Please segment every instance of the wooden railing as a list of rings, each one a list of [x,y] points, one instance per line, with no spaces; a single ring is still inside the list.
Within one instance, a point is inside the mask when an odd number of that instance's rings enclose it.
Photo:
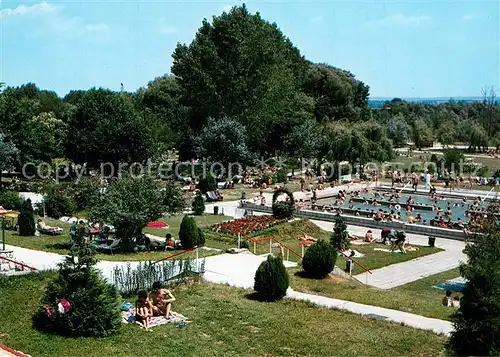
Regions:
[[[202,248],[203,246],[204,245],[201,245],[186,249],[179,252],[154,262],[152,263],[154,264],[167,260],[169,260],[173,258],[184,254],[195,250],[197,251],[198,248]]]
[[[272,243],[274,242],[278,244],[282,249],[286,249],[287,253],[286,260],[289,260],[290,255],[290,251],[294,255],[301,259],[303,258],[303,256],[281,242],[272,237],[265,237],[263,238],[256,239],[248,238],[246,239],[250,242],[254,244],[253,245],[254,254],[257,254],[257,243],[265,241],[269,241],[269,252],[271,255],[272,251]]]
[[[23,270],[28,269],[32,271],[36,271],[37,269],[33,267],[27,265],[21,262],[16,261],[6,257],[2,256],[0,256],[0,259],[7,261],[14,264],[14,265],[18,265],[22,267],[22,271],[25,271]]]

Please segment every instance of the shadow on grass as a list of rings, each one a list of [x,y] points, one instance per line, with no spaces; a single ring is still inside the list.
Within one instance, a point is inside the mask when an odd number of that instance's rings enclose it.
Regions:
[[[301,270],[296,272],[295,271],[294,275],[301,278],[315,280],[322,280],[326,278],[327,277],[315,277],[307,274],[305,271]]]
[[[256,292],[251,292],[253,293],[248,293],[244,295],[245,298],[252,301],[262,301],[258,296]]]
[[[70,250],[71,248],[71,244],[69,243],[56,243],[52,244],[48,244],[47,243],[46,248],[50,249],[65,250]]]

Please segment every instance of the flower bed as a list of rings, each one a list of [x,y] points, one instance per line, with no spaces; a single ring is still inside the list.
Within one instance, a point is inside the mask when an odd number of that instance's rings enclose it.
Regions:
[[[232,235],[236,235],[240,234],[244,236],[269,228],[281,223],[286,222],[286,219],[278,219],[272,216],[249,216],[231,221],[225,222],[211,226],[211,230],[215,232]]]

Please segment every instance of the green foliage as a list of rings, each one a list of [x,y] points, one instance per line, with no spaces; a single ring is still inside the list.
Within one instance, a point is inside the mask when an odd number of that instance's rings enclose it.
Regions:
[[[428,124],[424,119],[417,119],[413,124],[413,139],[414,143],[417,148],[429,147],[433,145],[434,137],[431,127]]]
[[[62,191],[59,187],[53,187],[44,197],[43,202],[37,205],[38,213],[43,215],[43,209],[45,209],[45,214],[49,217],[57,219],[63,216],[72,216],[76,209],[75,201],[69,197],[66,191]]]
[[[198,185],[198,189],[204,194],[207,192],[216,190],[217,186],[216,180],[215,177],[212,172],[209,172],[206,176],[200,179]]]
[[[99,182],[96,178],[88,176],[78,177],[78,180],[72,182],[68,187],[68,194],[71,198],[75,205],[75,211],[81,211],[88,210],[95,204],[99,194],[99,190],[100,186]]]
[[[116,236],[121,240],[122,248],[127,251],[132,251],[135,245],[137,238],[141,237],[143,229],[148,222],[154,221],[161,217],[164,210],[162,192],[155,181],[147,177],[137,178],[124,177],[106,187],[106,191],[99,194],[96,203],[89,212],[89,218],[96,222],[105,222],[114,226],[116,231]]]
[[[5,190],[0,190],[0,207],[1,205],[4,209],[13,210],[19,210],[22,204],[23,200],[22,200],[17,192]]]
[[[465,156],[464,155],[460,150],[456,149],[448,149],[443,151],[443,155],[444,159],[445,167],[449,172],[452,172],[459,173],[462,166],[465,160]]]
[[[335,224],[330,242],[334,249],[337,250],[344,251],[350,247],[349,235],[347,231],[347,226],[342,218],[338,213],[335,218]]]
[[[448,343],[448,347],[455,356],[495,356],[500,354],[500,321],[498,317],[500,313],[500,230],[496,219],[492,218],[486,225],[486,234],[476,236],[474,244],[467,245],[466,250],[468,261],[460,266],[461,276],[467,280],[460,303],[460,308],[453,318],[454,328]],[[497,204],[490,208],[490,213],[498,210]]]
[[[198,216],[203,214],[205,211],[205,203],[202,195],[200,191],[198,191],[195,197],[192,205],[194,213],[194,214]]]
[[[179,238],[184,249],[188,249],[198,245],[204,244],[204,235],[200,236],[201,230],[197,226],[196,222],[192,216],[185,215],[181,223],[179,233]]]
[[[71,337],[106,337],[118,333],[121,325],[120,299],[117,290],[112,286],[107,284],[100,276],[99,271],[95,269],[96,260],[94,251],[86,241],[84,229],[80,228],[75,235],[76,244],[71,250],[67,259],[60,265],[58,276],[49,283],[42,299],[40,308],[33,318],[34,326],[41,331]],[[63,313],[57,312],[57,306],[60,299],[67,299],[72,306],[68,312]],[[48,316],[45,309],[46,307],[52,310],[52,315]]]
[[[25,199],[22,203],[20,207],[20,214],[18,219],[19,231],[19,236],[34,236],[36,228],[35,225],[35,220],[33,208],[32,203],[30,199]]]
[[[328,275],[333,269],[335,265],[337,254],[332,245],[327,242],[323,240],[320,240],[316,243],[308,248],[302,260],[302,267],[304,271],[309,277],[322,279]]]
[[[273,201],[272,206],[273,214],[276,218],[283,219],[288,219],[292,217],[295,212],[295,201],[292,193],[286,189],[279,189],[274,191],[273,197]],[[288,201],[278,201],[278,197],[282,194],[288,195]]]
[[[14,143],[5,139],[5,135],[0,132],[0,178],[1,176],[1,172],[6,170],[10,170],[16,163],[18,159],[19,151]]]
[[[165,213],[172,215],[181,212],[184,208],[185,204],[181,189],[173,182],[169,181],[166,185],[163,190],[163,204],[165,208]]]
[[[149,291],[155,281],[159,281],[165,284],[174,279],[176,283],[180,283],[193,276],[198,276],[204,273],[205,260],[197,261],[190,259],[179,259],[175,260],[170,260],[157,263],[147,262],[141,262],[133,269],[130,264],[125,265],[116,265],[112,274],[113,285],[119,290],[122,296],[129,297],[137,296],[138,291],[143,290]]]
[[[319,141],[321,134],[320,129],[315,120],[306,120],[301,124],[293,127],[290,133],[285,138],[286,145],[288,154],[293,157],[310,159],[316,157],[319,149]]]
[[[273,181],[277,183],[287,183],[288,179],[288,175],[287,177],[288,172],[287,172],[286,168],[280,168],[276,173]]]
[[[226,166],[231,163],[239,163],[244,165],[250,162],[251,155],[247,146],[246,147],[247,136],[245,127],[237,121],[229,118],[223,118],[216,120],[209,117],[208,121],[194,140],[197,156],[207,160],[212,163],[217,162]]]
[[[259,299],[263,301],[274,301],[282,299],[284,297],[289,286],[289,277],[285,267],[283,264],[282,257],[276,257],[269,255],[266,261],[262,262],[256,272],[254,282],[254,289]]]
[[[401,113],[393,117],[388,121],[387,126],[387,135],[392,141],[395,147],[402,147],[406,146],[410,138],[411,134],[411,128],[405,120]]]
[[[103,167],[110,173],[118,175],[118,163],[144,162],[150,157],[152,145],[151,140],[151,128],[147,126],[144,120],[136,113],[130,100],[122,94],[102,89],[92,89],[83,93],[70,117],[68,125],[71,129],[68,133],[66,142],[67,156],[77,164],[87,163],[89,168],[100,168],[102,163],[111,163]]]
[[[241,240],[240,243],[240,249],[250,249],[250,245],[248,241],[246,240]]]

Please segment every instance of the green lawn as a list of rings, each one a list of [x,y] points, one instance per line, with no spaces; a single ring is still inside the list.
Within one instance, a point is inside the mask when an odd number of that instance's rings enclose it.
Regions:
[[[458,269],[449,270],[405,285],[388,290],[384,290],[366,286],[358,282],[346,280],[335,277],[331,277],[319,280],[304,278],[298,274],[296,269],[290,270],[291,286],[294,290],[365,304],[378,306],[417,314],[429,317],[450,320],[450,315],[455,310],[441,306],[441,300],[444,295],[443,290],[433,288],[432,286],[441,282],[458,277],[459,273]]]
[[[6,243],[12,245],[37,250],[51,252],[61,254],[67,254],[69,247],[69,224],[56,220],[46,220],[47,225],[58,226],[65,229],[64,235],[54,236],[43,235],[39,237],[23,237],[17,236],[13,231],[6,231]],[[154,251],[152,252],[142,252],[130,254],[98,254],[97,258],[103,260],[124,261],[155,260],[164,258],[176,252]],[[163,237],[167,233],[171,233],[173,237],[177,238],[180,226],[183,215],[179,215],[171,217],[166,217],[159,220],[169,223],[169,229],[163,229],[145,228],[143,232]],[[206,214],[202,216],[194,216],[199,227],[205,228],[213,224],[225,221],[231,219],[231,217],[218,215],[218,216]],[[234,242],[226,240],[214,240],[207,236],[206,246],[212,248],[220,249],[224,250],[235,246]],[[218,252],[199,250],[200,257],[216,254]],[[183,259],[196,257],[194,252],[185,254],[179,257]]]
[[[442,354],[445,338],[433,333],[360,316],[341,311],[315,307],[308,303],[288,300],[274,303],[262,303],[249,298],[248,291],[212,284],[195,284],[177,287],[174,292],[178,300],[174,306],[174,310],[189,317],[191,322],[186,329],[179,329],[172,325],[158,326],[149,333],[144,332],[135,325],[125,325],[120,335],[104,339],[84,338],[70,339],[38,333],[31,328],[31,317],[37,306],[41,295],[51,273],[43,273],[0,279],[0,306],[9,306],[0,310],[0,343],[33,356],[70,356],[74,357],[101,356],[296,356],[434,356]]]
[[[299,238],[305,234],[317,239],[324,239],[329,241],[331,233],[323,230],[308,220],[298,220],[293,222],[276,226],[257,236],[252,237],[252,239],[259,239],[267,237],[272,237],[291,249],[301,256],[301,248]],[[379,244],[372,244],[368,245],[353,245],[350,247],[366,255],[355,259],[370,270],[377,269],[385,266],[410,260],[430,254],[436,253],[442,251],[441,249],[422,246],[418,246],[419,250],[414,252],[410,251],[405,255],[398,253],[391,253],[373,250],[376,248],[383,248],[387,249],[390,247]],[[256,250],[257,254],[262,254],[269,253],[269,241],[264,241],[256,244]],[[287,258],[291,261],[298,262],[301,258],[291,252]],[[363,269],[356,265],[353,270],[353,274],[364,273]],[[339,257],[337,263],[341,268],[345,267],[344,259]],[[280,248],[272,248],[272,252],[279,253]],[[254,251],[253,244],[250,244],[250,251]]]

